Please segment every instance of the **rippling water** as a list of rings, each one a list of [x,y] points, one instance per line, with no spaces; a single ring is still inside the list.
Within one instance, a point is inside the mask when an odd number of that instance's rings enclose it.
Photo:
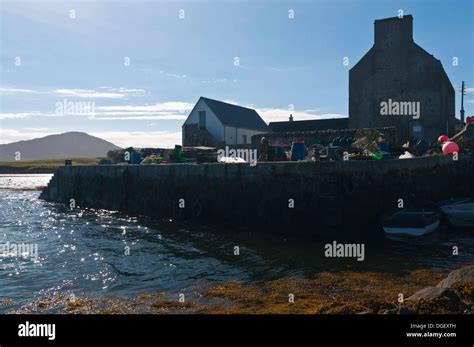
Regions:
[[[297,275],[306,276],[316,272],[341,270],[400,271],[413,268],[430,267],[454,268],[474,263],[474,231],[460,233],[447,230],[437,233],[431,239],[409,242],[388,241],[375,245],[366,245],[365,262],[358,262],[354,259],[324,259],[324,243],[308,240],[286,240],[279,237],[263,236],[253,232],[233,233],[223,230],[208,230],[203,228],[183,229],[173,223],[166,224],[122,215],[114,211],[70,209],[58,204],[48,203],[38,199],[40,191],[34,188],[46,185],[52,175],[0,175],[0,245],[10,245],[9,253],[0,252],[0,300],[13,300],[13,305],[0,307],[0,312],[5,312],[42,297],[57,293],[72,294],[93,298],[112,296],[126,296],[152,292],[178,292],[184,289],[197,288],[205,284],[234,280],[256,282]],[[38,250],[37,258],[30,251],[18,256],[10,247],[19,244],[36,245]],[[452,245],[458,246],[460,255],[452,256]],[[234,246],[240,247],[240,255],[234,255]]]

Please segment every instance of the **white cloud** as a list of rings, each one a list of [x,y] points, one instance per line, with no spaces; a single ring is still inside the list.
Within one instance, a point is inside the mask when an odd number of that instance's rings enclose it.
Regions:
[[[99,92],[94,90],[78,89],[57,89],[52,92],[58,95],[63,96],[83,98],[98,98],[117,99],[121,99],[126,98],[126,94],[118,92]]]
[[[111,114],[104,115],[102,114],[98,116],[90,116],[89,119],[96,120],[185,120],[187,116],[173,115],[160,115],[162,116],[154,115],[131,115],[125,114],[109,115]]]
[[[30,89],[12,88],[0,88],[0,94],[8,94],[6,93],[16,94],[20,93],[25,94],[37,93],[38,92]]]
[[[21,128],[22,130],[33,131],[46,131],[50,130],[50,128],[42,127],[37,128],[33,127],[24,127],[26,128]]]
[[[322,113],[317,113],[321,110],[317,109],[309,109],[298,111],[291,111],[287,108],[259,108],[252,104],[240,105],[236,100],[231,99],[229,100],[224,100],[224,102],[249,108],[255,109],[256,111],[262,118],[267,124],[271,122],[282,121],[288,121],[290,114],[293,115],[294,121],[303,120],[332,119],[333,118],[344,118],[348,116],[342,114]]]
[[[103,89],[111,91],[119,92],[124,93],[129,93],[146,94],[147,92],[146,90],[142,89],[131,88],[127,88],[123,87],[115,88],[108,86],[101,86],[97,89]]]
[[[121,105],[89,107],[86,109],[82,108],[71,108],[69,112],[59,113],[51,112],[47,113],[38,111],[21,112],[15,113],[0,113],[0,119],[20,119],[38,116],[44,116],[48,117],[57,116],[85,116],[93,120],[185,120],[188,112],[192,109],[193,105],[189,103],[172,101],[168,102],[140,105]],[[74,106],[75,102],[71,101],[67,101],[68,105],[70,103]]]
[[[160,74],[165,76],[170,77],[177,79],[184,79],[188,77],[184,74],[179,74],[167,72],[163,70],[160,70],[159,72]]]
[[[29,111],[31,112],[27,112],[7,113],[0,113],[0,120],[9,119],[21,119],[33,117],[37,116],[41,116],[45,115],[45,114],[39,111]]]
[[[98,90],[90,89],[82,89],[74,88],[70,89],[66,88],[62,88],[46,91],[40,91],[29,89],[9,87],[4,87],[0,88],[0,95],[7,94],[36,94],[40,93],[45,94],[52,94],[67,97],[87,98],[108,99],[126,99],[130,97],[141,97],[148,96],[150,93],[143,89],[119,87],[120,88],[116,88],[105,86],[97,87]]]
[[[468,93],[474,93],[474,88],[465,88],[465,92]]]
[[[30,129],[32,130],[21,129],[21,131],[16,129],[6,129],[0,127],[0,144],[4,144],[19,141],[32,139],[46,136],[51,134],[50,132],[40,129]]]
[[[158,103],[150,105],[129,105],[107,106],[97,107],[98,110],[109,111],[123,111],[144,112],[169,111],[175,111],[177,112],[189,110],[194,106],[194,104],[183,102],[164,102],[162,103]]]
[[[65,116],[84,116],[91,120],[103,120],[108,121],[129,120],[146,121],[150,120],[173,121],[184,121],[192,108],[194,104],[186,102],[176,101],[165,102],[150,104],[133,105],[129,104],[123,105],[96,106],[93,110],[88,110],[88,112],[70,113],[66,113]],[[317,109],[297,110],[292,112],[285,108],[256,108],[256,110],[266,123],[278,121],[287,121],[291,113],[295,121],[302,120],[309,120],[339,118],[343,118],[347,116],[342,114],[319,113]],[[62,114],[49,113],[45,113],[37,111],[30,112],[8,113],[0,113],[0,119],[16,119],[27,118],[37,116],[62,116]],[[234,100],[225,100],[225,102],[233,104],[239,104]],[[255,106],[251,105],[242,105],[246,107],[255,108]],[[119,90],[124,93],[125,88],[117,88]],[[101,89],[110,88],[108,87],[98,87]],[[131,88],[126,91],[136,91]]]
[[[96,111],[88,118],[98,120],[186,120],[186,113],[192,109],[193,104],[188,103],[171,101],[173,102],[166,102],[147,105],[124,105],[104,106],[96,107]]]
[[[107,131],[103,132],[94,132],[89,134],[111,142],[118,146],[125,148],[130,146],[142,148],[147,147],[172,148],[177,144],[181,144],[181,139],[182,135],[181,132],[153,131],[135,131],[131,132],[119,131]]]

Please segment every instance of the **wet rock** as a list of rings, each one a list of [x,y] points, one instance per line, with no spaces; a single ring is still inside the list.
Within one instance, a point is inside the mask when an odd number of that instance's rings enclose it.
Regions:
[[[416,312],[412,310],[405,307],[401,307],[398,311],[398,314],[415,314]]]
[[[458,313],[463,312],[466,307],[465,303],[452,288],[428,287],[417,292],[405,300],[405,305],[419,314],[430,314],[434,313],[445,314]]]
[[[416,312],[412,310],[405,307],[401,307],[400,309],[390,309],[383,312],[383,314],[415,314]]]
[[[449,288],[437,287],[427,287],[417,292],[405,300],[407,301],[411,301],[426,300],[424,301],[436,300],[442,298],[446,298],[450,301],[454,303],[459,303],[460,299],[458,295],[454,291]]]
[[[457,270],[453,271],[444,279],[435,287],[446,288],[451,288],[455,283],[460,282],[467,282],[474,283],[474,265],[470,265],[472,266],[467,266]]]
[[[398,310],[396,309],[390,309],[385,311],[384,310],[383,314],[397,314],[398,312]]]

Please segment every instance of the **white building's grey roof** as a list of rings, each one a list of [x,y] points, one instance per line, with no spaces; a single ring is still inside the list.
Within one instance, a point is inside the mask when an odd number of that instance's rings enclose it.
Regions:
[[[268,126],[254,109],[252,109],[223,102],[203,97],[200,97],[214,113],[223,125],[239,128],[251,129],[265,131],[271,130]]]

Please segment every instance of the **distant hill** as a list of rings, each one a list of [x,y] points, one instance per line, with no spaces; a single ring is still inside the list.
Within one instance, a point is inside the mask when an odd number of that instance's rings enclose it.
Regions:
[[[78,158],[84,158],[105,157],[109,150],[121,149],[118,146],[99,138],[80,132],[69,132],[50,136],[40,138],[0,145],[0,162],[10,162],[15,161],[15,152],[21,152],[21,160],[38,160],[55,159]]]

